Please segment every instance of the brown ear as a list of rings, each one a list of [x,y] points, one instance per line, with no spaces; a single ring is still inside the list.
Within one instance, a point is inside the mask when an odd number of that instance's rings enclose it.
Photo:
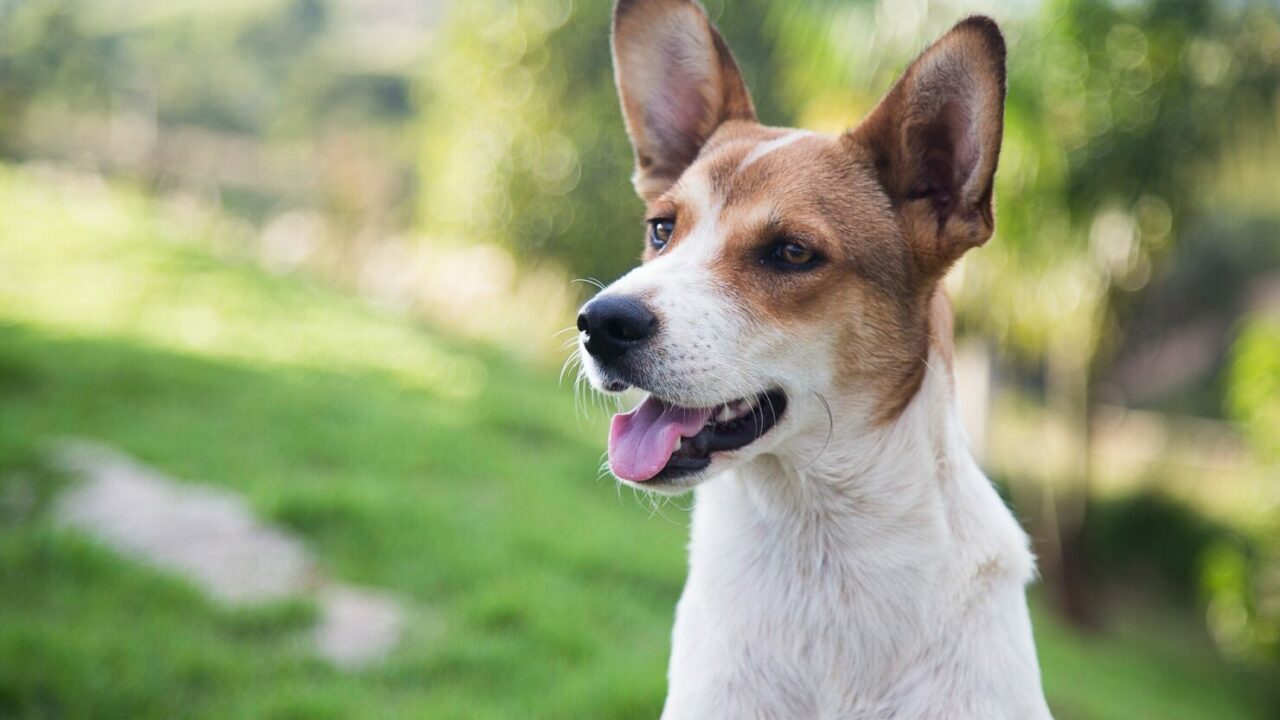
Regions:
[[[962,21],[918,57],[862,125],[851,132],[851,138],[872,153],[883,184],[916,251],[921,268],[930,276],[942,273],[969,248],[983,244],[993,233],[992,187],[1001,143],[1006,80],[1004,40],[994,20],[976,15]]]
[[[618,0],[614,10],[612,45],[616,79],[627,128],[635,150],[637,168],[632,180],[640,196],[651,201],[667,190],[693,161],[705,142],[722,123],[729,120],[755,120],[755,111],[739,70],[725,42],[710,23],[701,7],[692,0]]]

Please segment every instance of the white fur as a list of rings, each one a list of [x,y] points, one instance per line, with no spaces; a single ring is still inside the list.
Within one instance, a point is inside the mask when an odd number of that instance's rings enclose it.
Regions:
[[[786,147],[797,141],[813,136],[812,132],[800,130],[794,130],[777,138],[759,143],[742,159],[737,168],[737,172],[743,171],[768,154]]]
[[[773,453],[763,454],[698,487],[690,549],[690,574],[677,611],[664,720],[699,718],[985,719],[1036,720],[1051,717],[1044,701],[1024,594],[1034,571],[1026,537],[968,453],[946,376],[931,369],[919,394],[895,423],[881,431],[859,426],[855,416],[835,414],[836,437],[828,443],[823,435],[798,436]]]

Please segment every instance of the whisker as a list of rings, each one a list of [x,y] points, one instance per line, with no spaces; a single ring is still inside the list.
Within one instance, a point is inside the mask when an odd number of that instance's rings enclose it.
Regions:
[[[582,419],[589,419],[589,415],[585,404],[584,387],[586,380],[585,368],[580,367],[574,383],[575,409],[575,414],[580,413]]]
[[[764,402],[768,402],[769,406],[769,415],[773,415],[773,420],[777,422],[778,416],[778,408],[773,406],[773,396],[769,395],[764,395]],[[764,407],[763,403],[760,407],[760,424],[756,425],[755,429],[758,430],[764,425]],[[756,436],[754,437],[758,438],[761,436]]]
[[[576,362],[580,363],[581,359],[578,353],[575,352],[568,355],[562,365],[558,378],[558,385],[562,385],[567,371]]]
[[[590,277],[585,277],[583,278],[575,278],[570,281],[570,283],[581,283],[590,285],[602,290],[606,288],[605,284],[597,279]]]
[[[821,449],[818,454],[802,467],[797,470],[801,471],[806,470],[821,458],[828,448],[833,437],[834,431],[834,423],[833,414],[829,403],[825,397],[816,391],[812,392],[822,403],[826,411],[829,422],[829,427],[827,436]]]
[[[665,507],[670,506],[687,513],[689,510],[689,506],[680,506],[677,502],[679,496],[667,496],[656,496],[659,500],[657,516],[663,520],[673,525],[678,527],[683,525],[663,511]]]

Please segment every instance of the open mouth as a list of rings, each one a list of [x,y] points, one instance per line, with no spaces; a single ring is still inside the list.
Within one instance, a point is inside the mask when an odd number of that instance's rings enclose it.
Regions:
[[[708,408],[686,408],[668,403],[652,395],[630,412],[613,417],[609,441],[609,462],[613,473],[622,479],[640,483],[656,479],[669,480],[700,471],[709,466],[714,453],[735,451],[755,442],[774,426],[785,410],[787,397],[781,391],[774,390]]]

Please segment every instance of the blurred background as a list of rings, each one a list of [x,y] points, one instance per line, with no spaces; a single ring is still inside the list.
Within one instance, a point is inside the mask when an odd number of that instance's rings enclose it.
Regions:
[[[605,0],[0,0],[0,716],[15,718],[654,718],[662,703],[672,611],[683,581],[688,499],[664,504],[620,490],[600,471],[608,411],[560,373],[575,306],[637,260],[643,208],[630,189],[631,159],[612,85]],[[965,14],[985,11],[1000,20],[1010,43],[1010,83],[994,239],[953,271],[963,409],[978,456],[1034,537],[1044,576],[1031,595],[1047,694],[1060,720],[1280,718],[1280,3],[1263,0],[706,0],[738,57],[765,123],[837,131],[859,121],[917,51]]]

